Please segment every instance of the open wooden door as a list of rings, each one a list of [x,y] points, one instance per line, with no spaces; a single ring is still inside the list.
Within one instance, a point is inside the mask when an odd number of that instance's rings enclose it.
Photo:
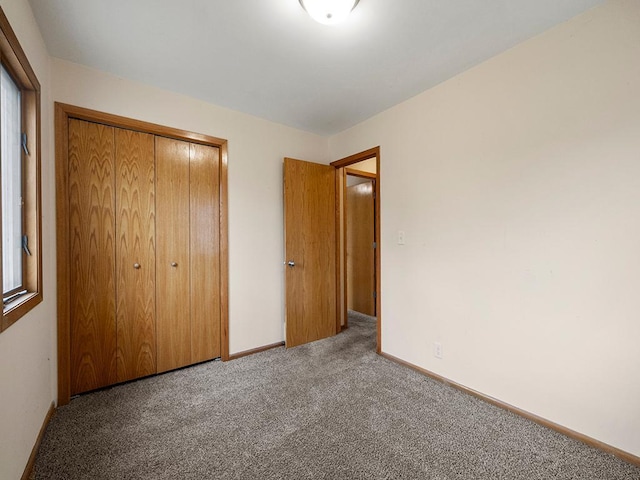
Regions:
[[[346,234],[347,276],[347,308],[370,316],[375,316],[375,252],[374,248],[375,240],[375,229],[374,180],[369,180],[346,188],[347,216]]]
[[[284,163],[285,262],[285,287],[286,347],[292,347],[331,336],[336,335],[336,243],[335,168],[330,166],[285,158]]]

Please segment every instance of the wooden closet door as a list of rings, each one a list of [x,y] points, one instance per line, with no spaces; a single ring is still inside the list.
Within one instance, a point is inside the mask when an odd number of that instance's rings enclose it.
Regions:
[[[117,318],[117,381],[122,382],[156,373],[155,282],[155,179],[154,136],[129,130],[115,129],[116,195],[116,240]]]
[[[218,148],[191,143],[190,150],[190,234],[191,292],[191,339],[192,363],[206,361],[220,356],[220,277],[219,226],[220,222],[219,211],[219,168],[220,152]]]
[[[157,371],[162,372],[191,364],[190,281],[190,258],[189,171],[190,143],[162,137],[156,137],[156,240],[157,248],[156,267]]]
[[[68,154],[70,290],[72,294],[70,300],[70,386],[72,395],[113,384],[117,381],[116,354],[115,254],[115,214],[114,143],[114,129],[103,125],[72,119],[69,122]]]

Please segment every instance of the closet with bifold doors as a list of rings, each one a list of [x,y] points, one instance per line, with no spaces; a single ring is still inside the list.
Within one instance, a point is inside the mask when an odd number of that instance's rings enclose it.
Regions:
[[[221,190],[221,152],[219,147],[77,118],[68,118],[66,150],[66,222],[68,245],[68,372],[69,394],[73,395],[219,357],[221,353],[221,264],[220,240]]]

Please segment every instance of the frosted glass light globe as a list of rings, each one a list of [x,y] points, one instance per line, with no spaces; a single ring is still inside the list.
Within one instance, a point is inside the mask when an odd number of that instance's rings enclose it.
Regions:
[[[344,21],[360,0],[299,0],[302,6],[313,19],[320,23],[327,25],[333,25]]]

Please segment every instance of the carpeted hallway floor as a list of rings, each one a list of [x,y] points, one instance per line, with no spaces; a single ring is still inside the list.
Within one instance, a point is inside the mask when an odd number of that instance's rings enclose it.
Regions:
[[[280,348],[226,363],[212,362],[82,396],[56,412],[46,433],[36,463],[36,479],[358,479],[554,479],[589,480],[640,479],[640,470],[615,458],[395,364],[375,354],[375,322],[367,317],[352,317],[349,329],[336,337],[289,350]]]

